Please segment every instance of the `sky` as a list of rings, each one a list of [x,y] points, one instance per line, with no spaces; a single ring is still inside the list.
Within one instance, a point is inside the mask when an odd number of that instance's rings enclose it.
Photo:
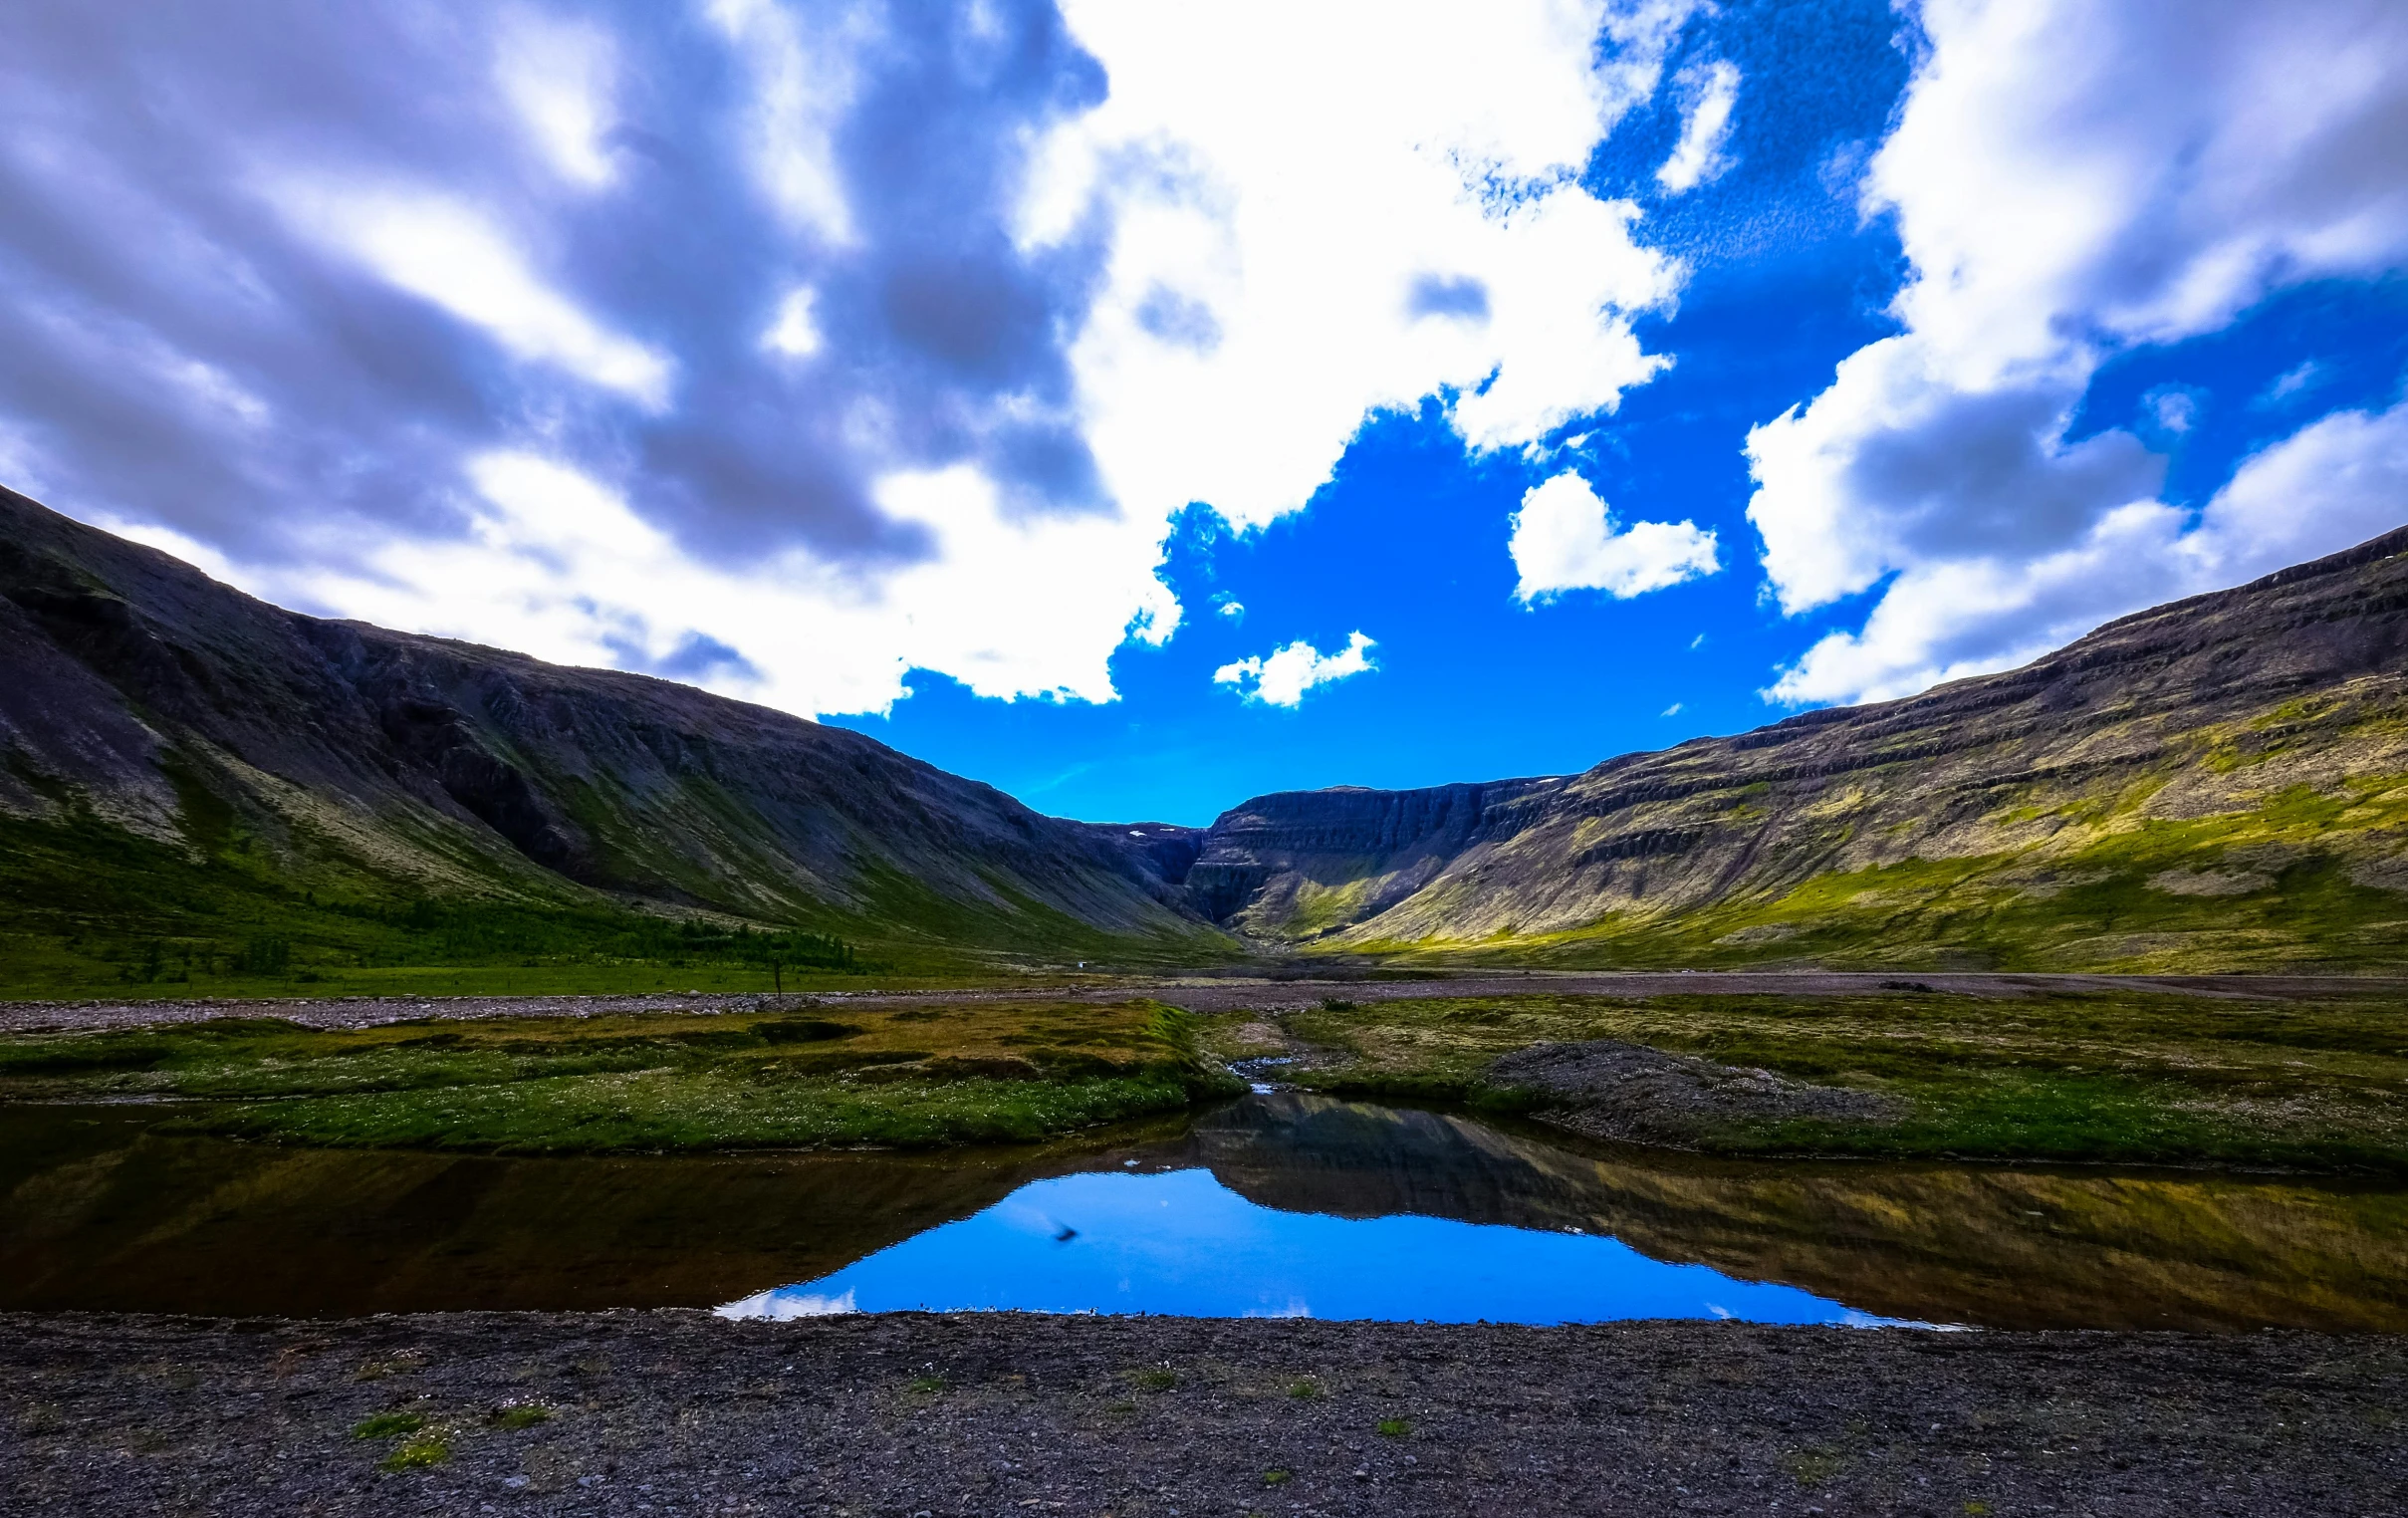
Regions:
[[[0,482],[284,606],[667,677],[851,727],[1065,817],[1198,824],[1264,791],[1539,775],[2019,664],[2120,615],[2344,548],[2408,521],[2408,9],[2391,0],[1485,0],[1481,5],[1015,0],[910,3],[22,0],[0,10]]]

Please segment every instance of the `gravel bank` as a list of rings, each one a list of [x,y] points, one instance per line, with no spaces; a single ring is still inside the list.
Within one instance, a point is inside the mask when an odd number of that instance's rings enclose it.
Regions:
[[[693,1312],[438,1315],[315,1323],[0,1316],[0,1508],[24,1513],[861,1514],[1529,1514],[1550,1513],[2396,1515],[2408,1475],[2408,1339],[2260,1335],[1935,1334],[1661,1323],[1547,1330],[1253,1321],[893,1316],[735,1325]],[[354,1427],[381,1413],[418,1430],[356,1438]]]
[[[1723,1123],[1806,1119],[1875,1125],[1893,1122],[1907,1111],[1905,1103],[1881,1094],[1788,1080],[1764,1070],[1739,1068],[1614,1040],[1539,1043],[1491,1063],[1486,1076],[1495,1085],[1531,1091],[1559,1104],[1531,1114],[1536,1118],[1597,1138],[1648,1143],[1685,1143]]]
[[[1298,1011],[1328,997],[1366,1003],[1429,998],[1540,994],[1638,997],[1674,994],[1777,994],[1806,996],[1870,994],[1901,989],[1993,997],[2089,991],[2160,991],[2219,998],[2290,1000],[2384,996],[2408,1000],[2408,979],[2365,976],[2145,976],[2089,974],[1916,974],[1799,971],[1622,972],[1600,973],[1534,971],[1402,979],[1209,977],[1129,978],[1113,982],[934,991],[886,991],[873,987],[838,992],[759,994],[673,992],[615,995],[176,999],[0,1002],[0,1033],[79,1030],[187,1022],[222,1017],[278,1017],[319,1028],[357,1028],[424,1018],[565,1017],[663,1012],[782,1011],[825,1006],[880,1007],[996,1000],[1075,1000],[1107,1002],[1148,995],[1200,1013],[1246,1009]]]

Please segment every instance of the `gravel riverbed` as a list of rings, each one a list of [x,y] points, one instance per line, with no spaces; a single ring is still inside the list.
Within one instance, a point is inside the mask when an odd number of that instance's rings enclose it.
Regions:
[[[0,1316],[0,1508],[15,1514],[853,1514],[1240,1515],[1567,1513],[2397,1515],[2408,1487],[2408,1339],[2270,1333],[2225,1337],[1801,1329],[1690,1322],[1533,1328],[995,1315],[838,1317],[740,1324],[694,1312],[460,1314],[322,1321]]]
[[[2293,975],[2153,976],[2101,974],[1918,973],[1908,980],[1891,973],[1801,971],[1606,972],[1542,971],[1435,976],[1326,979],[1253,976],[1130,977],[1104,982],[897,991],[875,987],[784,993],[672,991],[602,995],[414,996],[106,999],[71,1001],[0,1001],[0,1033],[77,1031],[195,1022],[227,1017],[275,1017],[325,1029],[361,1028],[414,1020],[790,1011],[826,1006],[888,1007],[992,1001],[1120,1001],[1147,995],[1201,1014],[1249,1009],[1277,1012],[1300,1010],[1331,997],[1360,1002],[1545,994],[1640,997],[1681,994],[1832,996],[1866,995],[1901,989],[1986,997],[2081,992],[2164,992],[2216,999],[2408,998],[2408,978]]]

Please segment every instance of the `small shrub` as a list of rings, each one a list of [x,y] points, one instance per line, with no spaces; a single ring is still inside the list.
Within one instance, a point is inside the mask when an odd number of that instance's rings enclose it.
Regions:
[[[1288,1393],[1291,1397],[1299,1399],[1319,1399],[1325,1394],[1322,1387],[1312,1379],[1300,1379],[1292,1384],[1288,1390]]]
[[[506,1430],[520,1430],[549,1421],[553,1415],[552,1409],[540,1403],[520,1403],[503,1407],[496,1412],[493,1421],[496,1426]]]
[[[946,1390],[947,1384],[941,1376],[931,1374],[917,1377],[907,1384],[906,1391],[912,1394],[929,1395],[940,1393]]]
[[[1387,1437],[1403,1437],[1411,1433],[1411,1424],[1407,1419],[1391,1417],[1380,1421],[1377,1425],[1377,1433]]]
[[[414,1433],[424,1427],[424,1419],[418,1414],[400,1411],[388,1411],[369,1416],[353,1426],[352,1435],[357,1439],[383,1439]]]
[[[1292,1473],[1285,1469],[1274,1468],[1264,1471],[1262,1475],[1263,1483],[1267,1486],[1276,1486],[1284,1483],[1291,1479]]]
[[[447,1459],[449,1452],[447,1441],[439,1434],[427,1434],[400,1445],[379,1462],[379,1468],[391,1473],[436,1465]]]
[[[1130,1379],[1137,1390],[1154,1392],[1167,1392],[1177,1386],[1177,1375],[1166,1366],[1133,1372]]]

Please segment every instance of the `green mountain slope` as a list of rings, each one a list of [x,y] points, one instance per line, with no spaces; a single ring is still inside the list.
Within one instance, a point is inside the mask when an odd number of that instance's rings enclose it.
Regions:
[[[190,985],[228,977],[439,961],[539,968],[573,962],[709,958],[730,928],[778,930],[778,944],[743,940],[739,958],[835,961],[839,937],[894,962],[971,965],[1004,959],[1169,961],[1226,956],[1232,943],[1191,911],[1163,872],[1181,867],[1180,830],[1114,830],[1041,816],[997,791],[912,760],[860,735],[645,676],[558,666],[486,647],[296,615],[243,596],[169,557],[96,531],[0,490],[0,977],[24,990],[116,979]]]
[[[1877,705],[1811,712],[1753,732],[1614,759],[1576,776],[1408,792],[1330,791],[1260,797],[1219,819],[1187,881],[1206,913],[1261,941],[1353,951],[1583,966],[1800,963],[2158,970],[2408,964],[2408,529],[2321,561],[2120,620],[2026,667]]]

